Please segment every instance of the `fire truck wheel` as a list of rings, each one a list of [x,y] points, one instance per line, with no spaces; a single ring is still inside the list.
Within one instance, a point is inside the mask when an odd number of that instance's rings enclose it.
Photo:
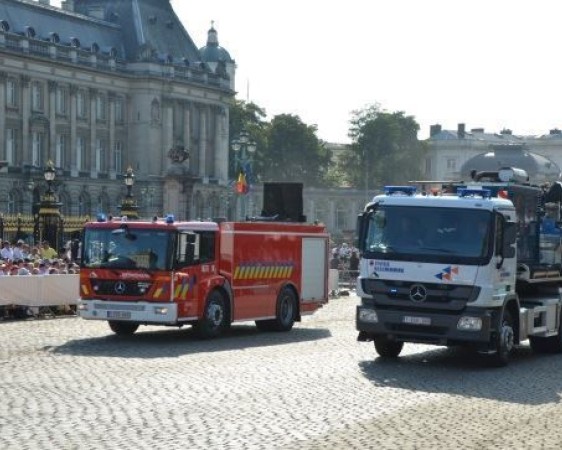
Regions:
[[[203,317],[194,326],[194,330],[199,338],[206,339],[217,337],[228,327],[229,322],[228,317],[228,313],[224,297],[220,292],[215,290],[211,292],[207,300]]]
[[[109,321],[109,326],[112,331],[119,336],[129,336],[135,333],[140,324],[132,322],[114,321]]]
[[[514,337],[513,320],[510,312],[504,307],[500,325],[496,333],[497,334],[495,348],[496,352],[492,355],[491,360],[492,364],[497,367],[507,366],[511,353],[514,347]]]
[[[384,358],[394,358],[398,357],[402,350],[404,345],[404,342],[390,340],[383,336],[374,338],[374,343],[375,349],[379,355]]]
[[[266,320],[256,321],[257,328],[262,331],[287,331],[291,330],[294,324],[296,316],[296,298],[292,289],[288,288],[283,288],[277,299],[276,312],[276,318],[271,320]]]

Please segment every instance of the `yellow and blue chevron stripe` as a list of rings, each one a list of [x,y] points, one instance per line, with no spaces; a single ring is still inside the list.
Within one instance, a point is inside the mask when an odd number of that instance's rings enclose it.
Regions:
[[[242,263],[235,268],[234,275],[234,280],[265,279],[279,279],[290,278],[294,269],[294,264],[289,262],[276,263],[273,262],[269,263]]]

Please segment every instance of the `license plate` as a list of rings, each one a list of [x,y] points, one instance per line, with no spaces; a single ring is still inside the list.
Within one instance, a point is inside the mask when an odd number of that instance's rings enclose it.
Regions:
[[[107,311],[107,318],[116,319],[130,319],[131,317],[131,312],[129,311]]]
[[[415,325],[431,325],[431,318],[427,317],[406,316],[404,316],[403,319],[403,323]]]

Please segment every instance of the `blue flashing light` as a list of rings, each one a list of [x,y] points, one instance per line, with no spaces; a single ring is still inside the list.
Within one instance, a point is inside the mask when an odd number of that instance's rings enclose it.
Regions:
[[[99,222],[107,222],[107,216],[103,213],[98,213],[96,217],[98,223]]]
[[[459,197],[463,198],[468,197],[480,197],[484,199],[488,199],[491,198],[491,190],[489,189],[477,189],[463,188],[459,188],[457,192],[458,192]]]
[[[385,194],[386,195],[390,195],[399,194],[411,196],[415,194],[416,190],[416,186],[385,186],[384,190]]]
[[[175,220],[175,218],[173,214],[169,214],[166,216],[165,223],[168,224],[173,224]]]

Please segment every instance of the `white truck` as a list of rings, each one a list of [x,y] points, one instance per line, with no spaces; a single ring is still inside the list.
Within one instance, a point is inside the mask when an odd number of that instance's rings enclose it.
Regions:
[[[493,172],[474,173],[471,183],[450,183],[430,192],[417,192],[416,186],[390,186],[368,203],[358,219],[358,247],[361,253],[360,272],[357,282],[357,292],[361,299],[356,312],[356,325],[359,341],[372,341],[380,357],[398,357],[405,342],[425,343],[448,346],[467,346],[487,355],[495,365],[507,365],[513,347],[528,339],[535,352],[562,352],[562,293],[560,286],[562,279],[562,264],[560,218],[561,184],[556,182],[549,190],[528,184],[525,172],[519,169],[506,168]]]

